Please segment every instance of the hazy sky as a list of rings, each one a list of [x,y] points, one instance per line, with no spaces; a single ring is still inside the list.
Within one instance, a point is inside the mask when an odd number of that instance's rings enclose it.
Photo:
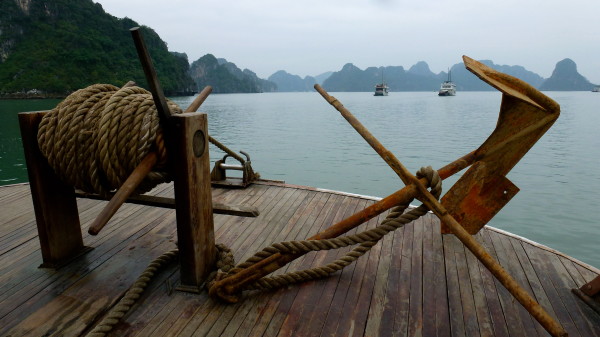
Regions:
[[[93,0],[102,4],[105,11],[119,18],[128,17],[155,30],[168,45],[170,51],[185,52],[191,62],[208,53],[232,62],[242,69],[248,68],[264,79],[281,69],[302,77],[340,70],[345,63],[352,63],[362,69],[372,66],[403,66],[407,69],[418,61],[426,61],[435,74],[459,62],[463,54],[476,59],[491,59],[495,64],[521,65],[545,78],[549,77],[558,61],[568,57],[576,62],[580,73],[593,83],[600,84],[600,0],[476,0],[409,0],[254,0],[250,1],[154,0]]]

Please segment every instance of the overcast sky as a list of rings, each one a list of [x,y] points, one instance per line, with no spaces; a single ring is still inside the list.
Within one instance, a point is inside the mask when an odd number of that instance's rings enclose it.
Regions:
[[[461,56],[466,55],[476,59],[488,59],[497,64],[521,65],[545,78],[549,78],[557,62],[568,57],[577,63],[579,73],[595,84],[600,84],[600,0],[453,0],[294,0],[211,1],[201,0],[93,0],[102,4],[105,11],[119,18],[128,17],[155,30],[168,45],[170,51],[185,52],[191,62],[208,53],[232,62],[242,69],[248,68],[264,79],[280,69],[302,77],[340,70],[345,63],[352,63],[362,69],[372,66],[403,66],[406,70],[419,61],[426,61],[434,73],[438,73],[461,61]]]

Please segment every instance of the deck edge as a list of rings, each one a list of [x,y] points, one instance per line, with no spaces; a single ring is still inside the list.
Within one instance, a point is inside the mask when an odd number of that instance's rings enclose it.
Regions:
[[[600,274],[600,269],[588,264],[562,252],[527,238],[514,233],[491,226],[486,225],[484,228],[498,233],[504,235],[511,237],[529,244],[536,247],[547,251],[554,254],[568,259],[573,262],[578,264],[583,267],[597,274]]]

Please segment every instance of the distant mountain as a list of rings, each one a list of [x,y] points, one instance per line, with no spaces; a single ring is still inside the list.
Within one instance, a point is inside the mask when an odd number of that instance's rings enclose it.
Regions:
[[[420,61],[406,71],[400,66],[372,67],[362,70],[349,63],[345,65],[341,70],[332,74],[323,84],[325,89],[331,91],[372,91],[375,85],[383,80],[389,87],[391,91],[437,91],[442,81],[446,80],[448,76],[447,72],[433,73],[426,62]],[[451,67],[452,80],[456,83],[459,91],[479,91],[496,90],[479,79],[464,67],[462,62]],[[536,87],[541,85],[544,79],[538,75],[520,66],[497,65],[487,59],[481,62],[495,69],[521,79]]]
[[[145,79],[129,29],[140,25],[129,18],[119,19],[105,12],[101,5],[90,0],[1,0],[0,5],[0,97],[16,97],[34,89],[43,92],[43,96],[65,96],[71,92],[94,83],[108,83],[120,85],[132,80],[142,86],[146,86]],[[141,27],[145,41],[153,60],[161,85],[167,95],[190,92],[194,87],[194,83],[187,73],[190,66],[186,55],[170,53],[165,42],[149,27]]]
[[[595,86],[584,77],[578,73],[576,63],[570,59],[566,58],[556,64],[555,68],[550,78],[549,78],[540,86],[540,90],[559,91],[587,91],[592,89]]]
[[[330,77],[333,73],[332,71],[328,71],[328,72],[323,73],[319,75],[315,76],[315,79],[318,84],[322,85],[325,80]]]
[[[440,80],[434,76],[429,77],[405,71],[402,66],[374,67],[369,67],[363,71],[349,62],[339,71],[332,74],[329,78],[324,81],[323,86],[327,91],[373,91],[375,85],[382,82],[386,82],[391,91],[427,91],[436,89],[440,84]]]
[[[290,74],[283,70],[280,70],[270,76],[267,80],[277,84],[277,91],[282,92],[301,92],[312,91],[314,84],[318,82],[314,77],[310,76],[306,76],[303,80],[300,76]]]
[[[437,75],[432,72],[431,71],[427,63],[423,61],[419,61],[419,62],[412,66],[408,71],[410,73],[421,76],[428,77],[437,77]]]
[[[195,82],[199,90],[208,85],[212,86],[214,93],[248,93],[271,92],[276,91],[277,87],[274,83],[257,77],[255,73],[247,69],[241,70],[234,64],[224,59],[218,59],[211,54],[207,54],[190,64],[190,75]]]
[[[486,83],[482,81],[465,68],[464,63],[454,64],[451,69],[453,83],[454,81],[459,91],[490,91],[497,90]],[[539,87],[543,83],[544,79],[540,76],[528,70],[521,66],[498,65],[490,60],[480,60],[480,62],[496,70],[518,78],[526,82],[535,87]]]

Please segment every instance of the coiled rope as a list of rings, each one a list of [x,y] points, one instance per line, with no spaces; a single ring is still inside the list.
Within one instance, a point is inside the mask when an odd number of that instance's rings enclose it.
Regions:
[[[150,92],[142,88],[133,86],[118,88],[109,84],[96,84],[77,91],[70,95],[55,108],[43,117],[38,132],[38,143],[41,151],[48,160],[49,164],[63,181],[83,191],[102,194],[118,189],[134,169],[150,151],[156,151],[160,160],[138,189],[139,193],[147,191],[160,183],[171,180],[165,169],[167,157],[157,111]],[[174,102],[167,101],[172,114],[183,112]]]

